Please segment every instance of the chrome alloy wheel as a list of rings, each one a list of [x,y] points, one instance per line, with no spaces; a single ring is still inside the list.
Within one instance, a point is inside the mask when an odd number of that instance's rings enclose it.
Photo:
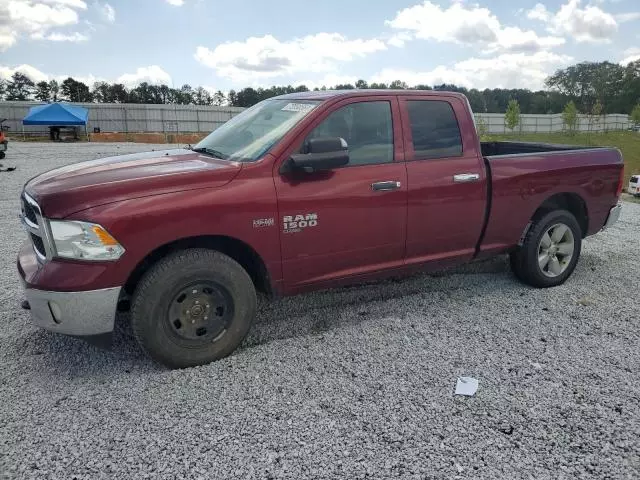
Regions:
[[[541,238],[538,247],[538,264],[541,271],[544,275],[551,278],[560,276],[565,272],[569,265],[573,256],[575,242],[572,230],[566,225],[561,222],[550,227]]]

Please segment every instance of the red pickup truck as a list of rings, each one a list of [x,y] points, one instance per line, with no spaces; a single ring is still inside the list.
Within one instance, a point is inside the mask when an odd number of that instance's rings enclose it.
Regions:
[[[19,253],[18,266],[34,322],[51,331],[103,341],[113,329],[116,311],[130,309],[133,332],[143,349],[158,362],[173,368],[207,363],[230,354],[243,340],[256,316],[256,291],[275,297],[455,265],[508,252],[515,276],[532,287],[549,287],[561,284],[572,274],[580,253],[582,239],[614,223],[619,215],[624,163],[619,150],[514,142],[479,142],[469,102],[462,94],[430,91],[352,90],[295,93],[266,100],[242,112],[191,148],[126,155],[73,164],[41,174],[27,182],[22,193],[22,219],[30,237]]]

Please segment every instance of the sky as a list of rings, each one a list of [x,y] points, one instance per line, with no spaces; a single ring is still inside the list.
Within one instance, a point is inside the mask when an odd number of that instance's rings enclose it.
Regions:
[[[306,3],[299,0],[108,0],[0,0],[0,78],[7,78],[17,70],[37,81],[73,77],[91,85],[96,81],[120,82],[130,87],[143,81],[179,87],[185,83],[214,91],[276,85],[305,85],[310,88],[365,80],[369,82],[390,82],[399,78],[410,85],[452,83],[470,88],[543,88],[545,78],[558,69],[583,61],[608,61],[625,64],[640,57],[640,0],[483,0],[476,2],[461,0],[328,0]]]

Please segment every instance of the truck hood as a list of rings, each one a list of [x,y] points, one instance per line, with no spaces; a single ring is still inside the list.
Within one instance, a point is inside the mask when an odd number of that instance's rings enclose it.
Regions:
[[[242,167],[242,163],[220,160],[185,149],[172,149],[108,157],[74,164],[48,171],[33,178],[26,183],[25,191],[38,202],[45,216],[52,218],[61,218],[88,208],[129,199],[193,189],[221,187],[229,182],[238,174]]]

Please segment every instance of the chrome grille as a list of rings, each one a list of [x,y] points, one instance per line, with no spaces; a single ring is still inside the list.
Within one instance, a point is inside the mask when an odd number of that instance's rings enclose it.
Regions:
[[[41,261],[45,261],[48,257],[46,224],[42,220],[42,215],[41,210],[36,201],[23,192],[21,199],[22,207],[22,219],[32,244],[35,253]]]
[[[32,233],[30,233],[30,238],[32,242],[34,250],[38,256],[42,258],[46,258],[46,251],[43,239],[37,235]]]
[[[34,225],[37,226],[37,218],[36,211],[33,205],[23,196],[22,201],[22,206],[24,217],[28,220]]]

